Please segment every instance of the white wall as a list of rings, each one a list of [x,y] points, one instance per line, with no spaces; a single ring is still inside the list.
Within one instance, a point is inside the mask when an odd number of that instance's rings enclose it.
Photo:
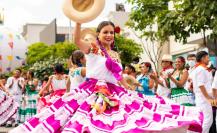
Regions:
[[[184,44],[180,42],[176,42],[174,37],[170,37],[170,43],[169,48],[170,46],[170,51],[169,51],[171,55],[175,55],[184,53],[189,52],[196,51],[200,46],[200,44]]]
[[[114,24],[118,26],[122,29],[127,26],[125,26],[125,25],[129,18],[129,12],[123,12],[119,11],[121,12],[110,12],[108,16],[108,19],[114,23]]]
[[[47,26],[45,25],[36,25],[32,24],[34,25],[27,25],[27,33],[24,37],[26,40],[28,44],[32,44],[38,42],[40,42],[40,32]]]

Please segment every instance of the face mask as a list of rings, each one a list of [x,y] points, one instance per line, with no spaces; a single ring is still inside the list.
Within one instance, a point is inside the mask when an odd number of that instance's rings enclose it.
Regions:
[[[194,67],[196,63],[194,62],[196,61],[191,60],[190,61],[189,60],[187,64],[191,67],[190,68]]]
[[[212,62],[210,60],[207,66],[209,69],[212,65]]]

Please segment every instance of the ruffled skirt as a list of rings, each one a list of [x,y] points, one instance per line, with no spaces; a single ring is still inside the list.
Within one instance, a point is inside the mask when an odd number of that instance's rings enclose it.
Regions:
[[[161,97],[155,96],[151,97],[147,97],[134,91],[129,91],[123,88],[113,84],[107,83],[108,89],[114,99],[118,101],[118,106],[107,106],[104,112],[98,114],[96,110],[93,106],[96,102],[99,96],[96,92],[95,87],[98,82],[97,80],[89,80],[80,85],[76,90],[75,88],[73,92],[66,94],[58,99],[48,108],[44,110],[40,113],[36,115],[26,122],[18,127],[12,130],[11,133],[25,132],[44,133],[61,133],[59,132],[67,133],[71,132],[76,133],[90,132],[95,133],[101,132],[116,133],[128,133],[161,132],[172,133],[170,132],[178,133],[182,133],[188,131],[201,132],[202,128],[203,114],[194,107],[186,107],[171,103],[170,100],[164,99]]]
[[[37,112],[39,113],[44,109],[48,107],[54,103],[57,99],[61,98],[61,96],[63,96],[66,91],[66,89],[60,89],[58,90],[57,90],[50,94],[43,97],[39,98],[37,106]]]
[[[18,109],[18,105],[11,96],[9,96],[4,92],[0,90],[0,125],[5,123],[8,120],[15,115]]]

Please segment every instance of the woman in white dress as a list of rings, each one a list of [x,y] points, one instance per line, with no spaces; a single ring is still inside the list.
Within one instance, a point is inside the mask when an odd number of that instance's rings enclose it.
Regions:
[[[10,96],[8,91],[6,87],[5,89],[4,83],[3,85],[2,80],[0,80],[0,125],[5,125],[8,120],[13,119],[14,119],[13,116],[14,118],[18,109],[18,105],[14,99]]]
[[[38,102],[37,112],[41,112],[44,107],[48,107],[60,97],[64,95],[66,91],[67,85],[67,83],[68,75],[65,75],[64,73],[64,69],[62,64],[56,64],[54,69],[55,73],[55,74],[50,76],[48,81],[46,85],[41,90],[39,93],[40,96],[42,96],[44,92],[50,88],[51,88],[51,90],[50,94],[40,98]]]
[[[60,98],[48,108],[44,111],[36,115],[31,119],[11,131],[13,133],[23,132],[46,133],[67,133],[71,132],[82,133],[100,133],[104,132],[109,133],[130,133],[153,132],[176,133],[183,133],[188,129],[197,132],[201,132],[202,114],[195,108],[189,108],[174,104],[169,104],[161,97],[147,97],[134,91],[125,90],[130,88],[124,80],[121,73],[122,69],[120,66],[120,59],[117,53],[111,49],[111,46],[114,41],[114,29],[115,27],[113,23],[109,21],[104,21],[97,27],[98,38],[95,43],[84,43],[80,38],[80,24],[76,24],[75,38],[77,46],[86,54],[87,64],[86,66],[87,70],[86,74],[87,80],[76,88],[69,94]],[[119,87],[118,83],[121,83],[123,87]]]
[[[86,74],[86,70],[85,66],[86,62],[85,56],[83,52],[79,50],[77,50],[73,52],[71,56],[71,61],[73,65],[74,66],[70,69],[69,73],[69,77],[67,81],[67,89],[68,93],[70,90],[70,92],[74,89],[78,87],[79,85],[85,81]]]

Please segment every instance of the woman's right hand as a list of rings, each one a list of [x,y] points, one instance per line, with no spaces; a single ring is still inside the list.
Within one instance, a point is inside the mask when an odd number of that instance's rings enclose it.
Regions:
[[[52,80],[54,76],[55,75],[51,75],[49,78],[49,80]]]

